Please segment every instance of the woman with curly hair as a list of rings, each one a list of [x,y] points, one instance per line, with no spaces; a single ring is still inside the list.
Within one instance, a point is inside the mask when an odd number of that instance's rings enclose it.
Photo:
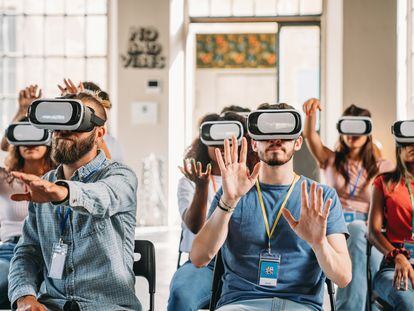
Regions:
[[[5,166],[0,168],[0,238],[1,242],[0,247],[0,307],[8,305],[8,275],[10,263],[14,249],[22,233],[23,223],[28,213],[28,202],[17,202],[10,199],[11,194],[16,193],[25,192],[25,188],[24,183],[12,176],[10,172],[15,171],[19,171],[30,174],[41,176],[56,166],[50,158],[51,147],[43,145],[31,146],[19,146],[9,145],[8,154],[5,161]],[[27,121],[27,119],[20,119],[20,121]]]

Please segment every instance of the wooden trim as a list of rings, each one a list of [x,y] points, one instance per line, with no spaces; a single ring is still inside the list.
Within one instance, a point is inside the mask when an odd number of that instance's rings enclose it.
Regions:
[[[190,17],[190,23],[248,23],[266,22],[289,23],[302,23],[307,22],[320,23],[321,19],[320,15],[308,16],[288,16],[266,17],[267,16],[259,17]]]

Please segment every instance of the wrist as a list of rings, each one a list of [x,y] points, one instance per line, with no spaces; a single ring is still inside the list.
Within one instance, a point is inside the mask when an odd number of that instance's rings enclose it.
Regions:
[[[310,243],[311,247],[314,251],[315,253],[318,252],[322,251],[326,245],[327,245],[328,241],[325,235],[323,238],[319,240],[312,243]]]
[[[235,197],[230,197],[223,193],[221,199],[225,205],[230,207],[235,208],[237,205],[240,199],[241,198]]]
[[[396,263],[396,261],[402,262],[401,261],[409,260],[410,258],[410,253],[404,248],[395,248],[389,252],[386,256],[386,262],[389,264]]]
[[[31,295],[26,295],[24,296],[23,296],[17,299],[16,302],[18,304],[22,302],[24,301],[22,300],[31,299],[37,300],[35,296]]]
[[[51,202],[56,205],[62,204],[64,202],[69,199],[69,187],[67,183],[63,181],[58,181],[54,183],[59,187],[58,196],[58,197],[55,201]]]

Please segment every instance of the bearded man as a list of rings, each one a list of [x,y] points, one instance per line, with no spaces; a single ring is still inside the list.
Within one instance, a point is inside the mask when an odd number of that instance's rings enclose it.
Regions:
[[[293,169],[293,154],[300,149],[303,141],[302,136],[295,139],[282,139],[252,140],[252,148],[258,154],[260,161],[250,173],[246,165],[247,141],[243,140],[239,157],[237,145],[234,136],[231,148],[228,140],[225,145],[224,160],[218,148],[216,152],[222,178],[222,185],[211,205],[208,221],[195,238],[190,255],[191,262],[196,266],[201,267],[207,265],[220,249],[224,266],[223,285],[220,299],[218,303],[220,311],[305,310],[322,310],[325,275],[342,288],[350,282],[352,276],[351,263],[347,248],[346,239],[347,231],[340,202],[334,189],[316,183],[303,176],[298,176]],[[265,104],[258,107],[259,110],[294,109],[284,104],[273,105]]]
[[[29,214],[25,221],[22,236],[16,248],[9,275],[9,296],[13,309],[24,310],[141,310],[141,304],[135,295],[133,265],[134,236],[136,220],[136,202],[137,178],[131,169],[122,164],[107,159],[103,151],[98,149],[106,130],[103,126],[96,126],[89,132],[80,132],[57,130],[53,132],[52,157],[59,167],[45,175],[42,179],[32,175],[13,172],[14,177],[21,179],[27,186],[27,192],[12,195],[12,199],[18,201],[29,200]],[[80,100],[84,106],[92,108],[96,116],[106,122],[106,114],[98,98],[88,94],[80,93],[74,99]]]

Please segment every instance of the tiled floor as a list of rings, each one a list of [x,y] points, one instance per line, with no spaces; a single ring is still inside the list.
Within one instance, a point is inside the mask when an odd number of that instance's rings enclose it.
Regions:
[[[155,304],[155,311],[162,311],[166,310],[169,293],[169,287],[170,281],[176,269],[178,254],[178,245],[180,234],[180,229],[154,228],[138,228],[136,234],[136,239],[150,240],[154,243],[156,251],[156,268],[157,278]],[[136,293],[143,305],[143,310],[148,310],[149,304],[148,286],[146,280],[138,277],[136,284]],[[325,300],[324,309],[329,311],[329,299],[327,293],[325,293]]]

